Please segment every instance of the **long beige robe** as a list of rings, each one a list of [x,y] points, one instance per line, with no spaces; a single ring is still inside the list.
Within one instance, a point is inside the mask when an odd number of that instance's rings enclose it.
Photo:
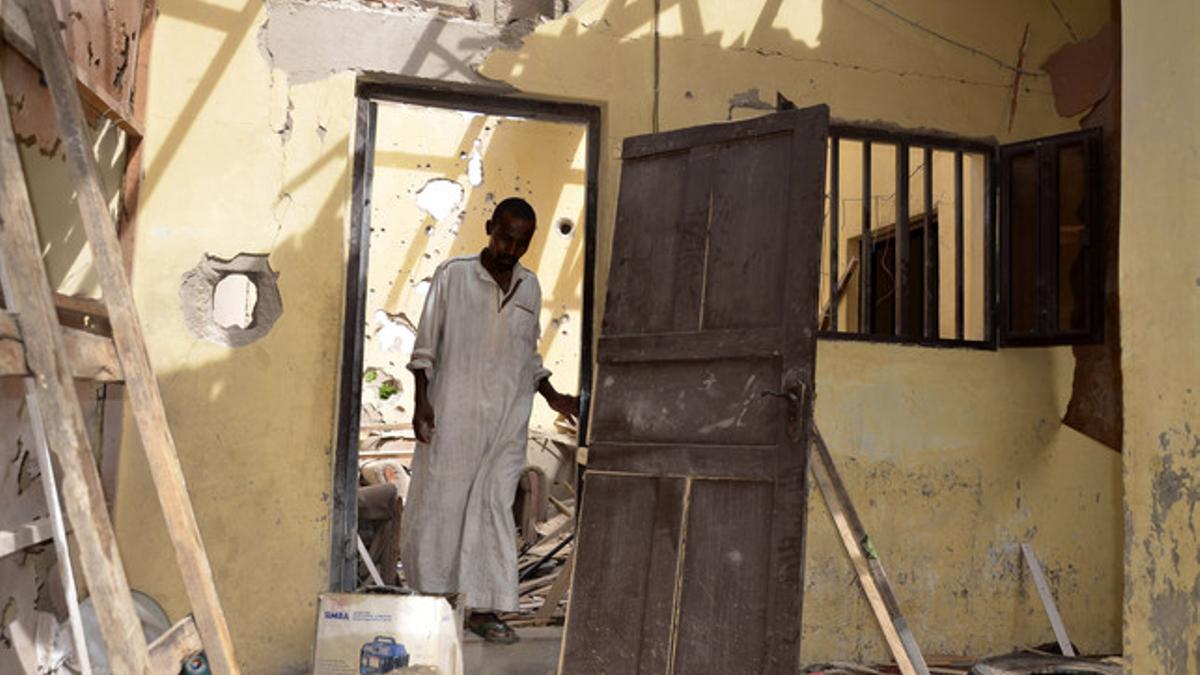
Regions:
[[[541,293],[535,274],[518,264],[506,296],[475,255],[447,260],[436,271],[423,309],[409,370],[425,370],[429,378],[429,398],[434,410],[436,430],[429,444],[418,443],[412,466],[412,479],[403,515],[401,559],[409,586],[423,593],[464,592],[467,607],[511,612],[518,608],[516,535],[512,509],[518,479],[525,465],[528,426],[534,394],[541,379],[549,375],[537,350]]]

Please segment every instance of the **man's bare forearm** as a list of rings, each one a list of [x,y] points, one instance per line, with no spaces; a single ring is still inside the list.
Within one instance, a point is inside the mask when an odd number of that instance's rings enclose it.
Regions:
[[[428,406],[428,379],[426,371],[423,369],[414,370],[415,387],[414,398],[414,402],[417,407]]]

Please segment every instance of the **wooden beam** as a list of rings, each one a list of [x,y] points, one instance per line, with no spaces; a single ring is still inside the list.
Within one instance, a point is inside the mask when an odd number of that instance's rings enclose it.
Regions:
[[[823,309],[819,326],[819,330],[837,330],[837,308],[840,301],[848,289],[849,281],[858,266],[858,257],[850,259],[841,276],[837,281],[831,298]]]
[[[1030,544],[1022,543],[1021,549],[1050,622],[1058,644],[1063,655],[1071,657],[1077,656],[1072,645],[1050,589],[1039,562]]]
[[[193,617],[188,615],[174,625],[165,633],[153,641],[150,645],[150,654],[156,673],[178,673],[182,668],[184,661],[204,650],[203,645]]]
[[[219,675],[240,673],[231,637],[193,510],[156,379],[146,349],[143,331],[125,272],[116,228],[100,183],[89,132],[65,50],[54,7],[49,0],[31,0],[29,7],[29,20],[52,97],[83,222],[94,258],[94,265],[109,312],[116,346],[124,371],[128,395],[171,540],[174,546],[182,578],[212,670]]]
[[[54,531],[51,520],[47,517],[21,525],[13,530],[0,531],[0,558],[33,545],[49,540],[53,537]]]
[[[101,633],[107,645],[114,672],[151,673],[148,650],[133,604],[106,506],[86,427],[71,375],[65,341],[55,319],[55,311],[41,253],[27,186],[7,105],[0,105],[0,222],[0,282],[11,309],[21,317],[20,325],[29,369],[36,375],[25,382],[29,398],[36,404],[48,444],[58,457],[62,472],[63,501],[73,528],[89,592],[94,601]],[[0,81],[0,102],[7,98]]]
[[[573,548],[562,568],[559,572],[550,589],[544,598],[543,604],[534,615],[535,623],[544,623],[549,621],[553,616],[560,602],[572,583],[575,555],[577,549]]]
[[[134,112],[131,106],[116,100],[107,92],[92,88],[82,67],[72,62],[70,64],[72,78],[80,95],[86,102],[91,110],[111,120],[126,133],[138,139],[144,138],[144,130],[140,121],[134,118]],[[25,6],[27,0],[6,0],[0,3],[2,11],[3,39],[37,67],[41,62]]]
[[[902,675],[929,675],[929,670],[917,644],[900,610],[880,561],[870,544],[870,539],[855,510],[822,436],[817,430],[814,434],[814,450],[811,463],[812,471],[839,535],[850,558],[861,586]]]
[[[115,346],[111,339],[73,328],[61,328],[72,375],[76,379],[103,382],[118,382],[122,380],[122,372]],[[4,311],[0,311],[0,377],[11,376],[29,376],[25,346],[21,341],[17,318]]]

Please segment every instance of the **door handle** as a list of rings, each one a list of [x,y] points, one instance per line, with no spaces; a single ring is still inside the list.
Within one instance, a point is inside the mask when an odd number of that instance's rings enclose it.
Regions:
[[[790,386],[782,391],[766,390],[760,392],[760,398],[775,397],[785,399],[787,403],[787,417],[786,421],[788,438],[794,443],[799,443],[803,442],[802,433],[803,424],[801,418],[804,407],[806,388],[801,382]]]

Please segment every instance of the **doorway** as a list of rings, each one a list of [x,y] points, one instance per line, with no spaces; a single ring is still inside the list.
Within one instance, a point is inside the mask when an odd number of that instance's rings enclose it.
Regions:
[[[486,243],[484,224],[499,201],[513,196],[526,199],[538,214],[538,230],[522,264],[537,274],[542,287],[539,350],[560,391],[579,391],[585,412],[591,380],[592,304],[600,115],[597,107],[519,99],[491,94],[438,91],[389,83],[361,82],[359,86],[335,472],[330,587],[345,592],[381,579],[388,584],[403,582],[403,563],[397,568],[399,524],[415,440],[411,427],[412,379],[406,368],[426,294],[436,267],[447,258],[478,253]],[[528,468],[514,511],[522,547],[534,548],[574,504],[574,455],[563,451],[561,440],[586,434],[586,416],[575,429],[567,428],[539,397],[532,412]],[[364,557],[376,562],[374,571],[362,564]]]

